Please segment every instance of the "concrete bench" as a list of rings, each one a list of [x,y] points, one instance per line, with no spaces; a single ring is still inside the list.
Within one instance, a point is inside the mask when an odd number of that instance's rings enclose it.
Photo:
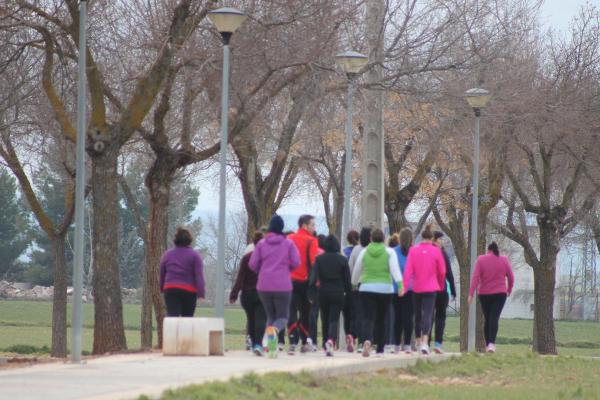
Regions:
[[[224,355],[224,319],[220,318],[169,317],[163,320],[163,355],[198,355],[202,356],[215,355]]]

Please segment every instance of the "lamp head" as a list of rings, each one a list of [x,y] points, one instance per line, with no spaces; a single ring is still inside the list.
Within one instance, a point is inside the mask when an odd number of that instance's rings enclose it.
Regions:
[[[247,15],[241,11],[230,7],[224,7],[209,12],[208,17],[222,35],[225,44],[227,45],[231,36],[247,18]]]
[[[469,105],[474,109],[480,109],[484,108],[487,104],[491,97],[491,93],[485,89],[479,88],[472,88],[465,92],[464,96]]]
[[[347,52],[340,53],[336,55],[336,60],[342,67],[346,73],[351,74],[355,74],[359,72],[369,61],[368,56],[354,51],[345,51]]]

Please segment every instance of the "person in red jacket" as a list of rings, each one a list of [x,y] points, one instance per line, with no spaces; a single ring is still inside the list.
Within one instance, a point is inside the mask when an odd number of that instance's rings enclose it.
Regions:
[[[471,304],[476,289],[483,310],[485,323],[484,326],[484,335],[487,347],[487,352],[495,353],[495,343],[498,327],[499,319],[507,297],[511,294],[514,283],[514,277],[512,269],[507,257],[500,255],[498,245],[493,241],[488,247],[488,253],[484,255],[479,256],[476,261],[469,291],[468,304]]]
[[[309,337],[309,316],[311,307],[308,296],[309,274],[318,252],[318,240],[313,236],[316,228],[314,215],[302,215],[298,221],[299,228],[296,233],[290,234],[288,237],[297,247],[300,257],[300,266],[292,272],[291,276],[293,288],[290,308],[288,325],[289,347],[288,354],[293,355],[301,339],[302,342],[301,352],[311,351],[312,345],[306,342]]]

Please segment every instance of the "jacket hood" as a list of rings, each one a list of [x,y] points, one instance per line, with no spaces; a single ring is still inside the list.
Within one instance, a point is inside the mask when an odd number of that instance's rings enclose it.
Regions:
[[[270,244],[279,244],[286,240],[286,238],[284,235],[271,233],[266,236],[265,241]]]
[[[367,247],[367,253],[372,257],[379,257],[385,253],[386,249],[385,244],[381,243],[370,243]]]

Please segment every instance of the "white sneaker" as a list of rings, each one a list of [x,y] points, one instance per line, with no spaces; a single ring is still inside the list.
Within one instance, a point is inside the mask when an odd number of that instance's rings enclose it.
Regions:
[[[332,341],[330,340],[328,340],[325,344],[325,348],[326,356],[331,357],[335,354],[333,354],[334,350],[334,345]]]
[[[494,343],[489,343],[486,349],[486,351],[489,353],[495,353],[496,350],[495,345]]]
[[[371,342],[367,340],[363,343],[362,354],[363,357],[368,357],[370,356]]]
[[[430,354],[430,350],[428,345],[426,344],[422,344],[420,348],[420,352],[424,355],[428,355]]]
[[[288,348],[288,355],[295,355],[296,347],[294,344],[290,344]]]
[[[407,354],[411,354],[412,353],[412,349],[410,345],[404,345],[403,347],[403,351]]]

